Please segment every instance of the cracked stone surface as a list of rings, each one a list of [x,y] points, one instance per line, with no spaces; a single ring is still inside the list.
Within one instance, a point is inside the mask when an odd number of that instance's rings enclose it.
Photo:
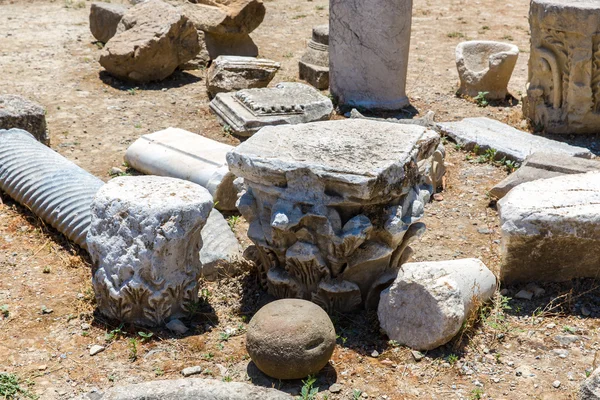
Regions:
[[[202,246],[201,231],[213,206],[212,198],[205,188],[190,182],[172,178],[152,176],[114,178],[103,186],[96,195],[92,204],[92,218],[87,237],[88,248],[94,267],[92,282],[99,311],[106,316],[124,322],[144,326],[160,326],[172,318],[186,317],[188,307],[198,301],[198,280],[201,274],[200,251]]]
[[[525,183],[511,190],[498,204],[501,221],[502,236],[501,251],[502,260],[501,269],[501,279],[507,284],[538,281],[564,281],[580,277],[597,277],[600,271],[600,200],[600,172],[591,172],[585,174],[567,175]]]
[[[409,50],[411,33],[412,0],[330,0],[330,31],[329,46],[330,68],[330,91],[340,105],[370,109],[397,110],[407,106],[409,102],[405,92]]]
[[[440,140],[439,134],[422,127],[364,120],[343,120],[284,126],[266,127],[228,154],[227,159],[231,171],[245,180],[247,190],[238,203],[238,208],[249,223],[248,237],[257,245],[259,270],[262,282],[274,296],[281,298],[301,298],[315,302],[329,312],[354,310],[358,307],[376,308],[380,291],[393,281],[399,266],[413,254],[408,245],[424,231],[424,225],[418,222],[433,190],[430,176]]]
[[[280,63],[265,59],[259,59],[252,57],[228,56],[219,56],[212,63],[207,73],[206,86],[212,98],[218,93],[235,91],[252,88],[266,88],[282,65]]]

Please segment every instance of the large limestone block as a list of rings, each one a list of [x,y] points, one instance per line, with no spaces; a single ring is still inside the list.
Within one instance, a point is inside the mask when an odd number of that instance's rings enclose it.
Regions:
[[[127,10],[127,7],[119,4],[115,4],[100,2],[96,2],[91,4],[89,18],[90,30],[93,36],[99,41],[103,43],[107,42],[116,34],[119,23]]]
[[[124,158],[129,165],[140,172],[150,175],[166,176],[190,181],[206,188],[213,197],[217,209],[224,210],[236,210],[235,204],[238,196],[238,191],[233,182],[236,177],[229,172],[226,160],[226,155],[233,147],[178,128],[168,128],[164,130],[142,136],[128,148]]]
[[[211,60],[213,60],[221,56],[229,55],[233,56],[254,57],[258,57],[258,47],[249,35],[245,34],[217,34],[206,32],[204,36],[204,45]]]
[[[81,400],[291,400],[294,398],[286,393],[274,389],[259,387],[248,383],[232,382],[225,382],[209,379],[191,379],[186,379],[151,381],[132,385],[116,386],[99,395],[95,393],[83,396]]]
[[[184,64],[195,57],[200,50],[197,31],[192,23],[174,7],[159,0],[148,0],[129,9],[120,22],[117,33],[105,46],[100,57],[99,62],[110,74],[122,79],[138,82],[158,81],[166,78],[172,74],[178,66]]]
[[[235,235],[221,213],[213,209],[210,214],[206,223],[201,232],[203,245],[200,254],[200,260],[202,264],[202,276],[208,280],[215,280],[220,276],[232,276],[237,274],[241,265],[242,254],[240,245]]]
[[[286,82],[279,84],[273,88],[262,88],[242,90],[234,93],[220,93],[210,102],[210,107],[222,124],[230,127],[233,133],[239,136],[250,136],[264,126],[290,124],[298,124],[325,120],[329,119],[333,111],[333,105],[330,99],[312,87],[301,83],[290,83]]]
[[[214,97],[218,93],[235,91],[252,88],[260,88],[267,87],[281,66],[280,63],[265,59],[259,59],[251,57],[227,56],[219,56],[211,65],[207,73],[206,83],[208,92]]]
[[[475,98],[481,92],[487,92],[486,99],[505,99],[507,92],[507,87],[518,58],[519,50],[516,45],[505,43],[489,41],[469,41],[460,43],[456,49],[456,62],[460,80],[459,93]]]
[[[330,91],[340,105],[370,109],[398,110],[409,104],[405,91],[411,32],[412,0],[330,0],[330,33],[329,46],[330,68]]]
[[[597,277],[600,272],[600,171],[585,174],[567,175],[525,183],[514,188],[498,203],[502,233],[501,254],[502,258],[501,279],[508,284],[533,281],[565,281],[579,277]]]
[[[548,133],[567,134],[597,134],[600,130],[600,30],[600,2],[592,0],[531,0],[530,15],[531,47],[529,63],[529,77],[527,87],[527,96],[524,100],[524,114],[530,118],[534,124],[540,126]]]
[[[329,24],[313,27],[312,39],[308,42],[306,51],[299,61],[299,78],[304,80],[316,88],[322,90],[328,89],[329,85]]]
[[[283,299],[268,304],[260,309],[252,318],[247,328],[246,341],[246,348],[252,360],[262,372],[276,379],[300,379],[316,374],[327,365],[335,349],[336,335],[334,326],[326,312],[318,306],[308,301],[296,299]]]
[[[545,179],[567,174],[580,174],[600,170],[600,162],[596,160],[591,160],[554,153],[536,152],[527,157],[527,158],[520,168],[490,190],[490,194],[498,199],[502,198],[512,189],[520,184],[541,179]]]
[[[182,6],[183,13],[193,22],[197,29],[210,33],[224,35],[224,34],[231,35],[249,34],[257,28],[262,22],[265,16],[266,8],[261,0],[227,0],[223,1],[213,0],[201,0],[196,2],[188,3]]]
[[[387,289],[382,292],[378,310],[378,315],[381,327],[391,339],[399,343],[418,350],[430,350],[449,342],[460,330],[464,321],[479,305],[492,297],[497,287],[496,277],[479,259],[462,259],[447,261],[410,263],[404,264],[394,283]]]
[[[579,390],[577,394],[577,400],[600,400],[600,368],[596,368],[590,376],[585,380],[581,384]]]
[[[191,182],[165,177],[148,176],[144,177],[121,177],[113,179],[99,190],[92,204],[92,220],[87,236],[88,249],[94,265],[93,284],[99,311],[106,316],[123,322],[146,326],[156,326],[164,324],[171,318],[185,317],[190,306],[198,301],[198,281],[201,271],[199,255],[202,246],[201,232],[212,208],[212,199],[207,190]]]
[[[256,244],[259,254],[258,265],[262,282],[273,296],[311,300],[330,312],[355,310],[359,307],[376,307],[380,292],[393,280],[398,269],[412,254],[409,244],[424,232],[424,225],[418,222],[433,190],[427,176],[421,174],[420,162],[426,160],[431,164],[441,139],[438,134],[423,127],[364,120],[340,120],[305,124],[265,127],[226,156],[231,172],[245,179],[247,190],[238,203],[238,208],[249,223],[248,237]]]
[[[36,103],[17,95],[4,94],[0,96],[0,129],[4,129],[8,130],[14,128],[25,130],[31,134],[39,141],[47,145],[49,144],[49,139],[47,129],[45,116],[46,112],[42,106]]]
[[[563,154],[577,157],[592,158],[592,152],[588,149],[571,145],[521,131],[499,121],[483,117],[467,118],[457,122],[449,122],[439,123],[438,127],[441,132],[468,150],[472,150],[477,145],[482,152],[491,149],[497,150],[496,155],[498,159],[505,157],[510,160],[522,162],[531,154],[538,151]]]

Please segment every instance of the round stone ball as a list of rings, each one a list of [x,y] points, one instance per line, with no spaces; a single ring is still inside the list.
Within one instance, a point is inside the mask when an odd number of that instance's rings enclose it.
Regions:
[[[247,329],[247,350],[252,360],[261,371],[271,377],[278,379],[301,379],[318,372],[328,363],[334,351],[336,338],[335,329],[327,313],[317,305],[309,301],[296,299],[282,299],[271,303],[260,309],[251,320]]]

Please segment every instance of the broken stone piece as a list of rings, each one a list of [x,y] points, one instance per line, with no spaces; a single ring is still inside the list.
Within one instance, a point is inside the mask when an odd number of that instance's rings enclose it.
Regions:
[[[507,87],[517,61],[519,53],[518,47],[512,44],[490,41],[469,41],[459,43],[456,49],[456,63],[460,80],[459,94],[475,97],[481,92],[486,92],[485,99],[504,99],[507,94]]]
[[[591,160],[554,153],[550,153],[536,152],[527,157],[521,167],[491,189],[490,194],[496,198],[501,199],[512,189],[520,184],[541,179],[545,179],[568,174],[578,174],[600,170],[600,162],[596,160]]]
[[[506,158],[507,159],[522,162],[531,154],[538,151],[556,153],[585,158],[592,158],[592,152],[588,149],[574,146],[561,142],[534,135],[527,132],[521,131],[499,121],[483,117],[467,118],[457,122],[446,122],[437,124],[441,133],[449,137],[468,151],[473,150],[477,145],[482,153],[489,149],[496,150],[496,159]]]
[[[497,287],[497,280],[493,273],[478,259],[461,259],[448,261],[409,263],[403,265],[401,270],[392,285],[381,293],[378,311],[378,315],[381,327],[389,338],[409,347],[421,351],[434,349],[450,341],[460,330],[466,318],[484,302],[488,301],[493,295]]]
[[[429,165],[441,142],[439,135],[424,127],[363,120],[340,120],[294,125],[265,127],[226,156],[232,173],[244,178],[247,189],[238,202],[238,208],[249,224],[248,236],[257,246],[259,256],[257,262],[262,283],[273,296],[281,298],[300,298],[313,301],[329,312],[348,312],[361,307],[376,308],[379,300],[379,293],[393,281],[400,266],[412,253],[409,244],[424,232],[425,226],[418,222],[433,190],[418,165],[425,159]]]
[[[525,183],[514,188],[502,199],[498,202],[502,233],[501,252],[502,259],[500,275],[502,281],[507,284],[531,282],[556,281],[566,281],[574,278],[597,277],[599,272],[600,244],[600,172],[592,172],[584,174],[567,175]]]
[[[405,91],[411,32],[412,0],[378,0],[362,1],[330,0],[329,24],[330,28],[329,50],[330,64],[330,92],[340,105],[368,109],[397,110],[410,105]]]
[[[207,31],[204,35],[204,45],[211,60],[218,58],[220,56],[229,55],[233,56],[254,57],[258,57],[258,48],[250,36],[246,34],[214,34]]]
[[[523,113],[531,120],[533,125],[541,126],[546,133],[565,134],[597,134],[600,126],[600,42],[598,34],[600,23],[600,2],[587,0],[532,0],[529,17],[531,40],[527,94],[523,102]]]
[[[184,368],[181,372],[181,374],[185,377],[186,377],[199,374],[202,373],[202,368],[199,366],[192,366],[194,367],[190,367]]]
[[[99,61],[106,71],[117,78],[137,82],[161,81],[171,75],[177,67],[193,59],[200,50],[197,32],[193,24],[174,7],[160,0],[148,0],[129,9],[120,21],[117,33],[106,45],[101,54]]]
[[[246,89],[233,93],[220,93],[210,102],[210,107],[222,124],[230,127],[234,134],[245,137],[250,136],[264,126],[288,124],[298,124],[325,120],[329,119],[334,107],[331,100],[312,87],[304,84],[287,82],[279,84],[273,88]]]
[[[128,8],[119,4],[106,3],[102,2],[91,3],[89,19],[91,33],[97,40],[103,43],[107,42],[116,34],[118,25]]]
[[[241,258],[241,247],[235,235],[227,222],[221,213],[213,209],[210,214],[205,226],[202,230],[202,239],[203,245],[200,254],[200,260],[202,264],[202,276],[208,280],[216,280],[218,276],[233,276],[240,272],[236,269],[240,266]]]
[[[89,350],[90,356],[92,356],[96,355],[105,350],[105,347],[98,345],[92,345]]]
[[[217,93],[225,92],[229,92],[252,88],[262,88],[267,87],[281,66],[280,63],[265,59],[259,59],[251,57],[227,56],[220,56],[214,60],[208,71],[206,83],[208,91],[213,98]]]
[[[579,390],[577,394],[577,400],[600,400],[600,368],[597,368],[592,372],[590,376],[581,383]]]
[[[329,86],[329,24],[313,27],[312,39],[308,42],[306,51],[299,61],[299,78],[306,81],[311,85],[320,90],[326,90]]]
[[[199,253],[202,245],[201,232],[212,208],[212,198],[206,189],[191,182],[172,178],[152,176],[117,177],[100,188],[93,201],[91,225],[87,235],[88,248],[95,270],[92,281],[99,311],[106,316],[124,322],[144,326],[161,326],[171,319],[185,317],[190,306],[198,301],[198,281],[201,271]]]
[[[4,94],[0,96],[0,129],[7,130],[15,128],[24,130],[33,135],[35,139],[44,144],[49,145],[49,140],[45,117],[46,111],[42,106],[36,103],[17,95]]]
[[[166,324],[166,328],[175,333],[180,334],[185,334],[189,329],[180,320],[175,318],[176,319],[172,319]]]
[[[236,210],[235,204],[238,196],[238,192],[233,183],[235,176],[229,172],[226,161],[226,155],[233,147],[178,128],[168,128],[164,130],[142,136],[128,148],[124,158],[129,165],[139,171],[149,175],[167,176],[190,181],[206,188],[213,197],[217,209],[224,210]]]
[[[183,13],[193,22],[197,29],[209,33],[223,35],[235,35],[248,34],[255,30],[263,21],[266,13],[266,8],[261,0],[228,0],[224,1],[212,0],[200,0],[184,4],[181,9]]]

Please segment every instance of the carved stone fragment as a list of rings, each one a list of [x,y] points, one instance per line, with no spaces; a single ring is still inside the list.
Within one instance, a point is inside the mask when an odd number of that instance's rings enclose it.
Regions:
[[[322,90],[328,89],[329,85],[329,25],[321,25],[313,28],[312,38],[308,43],[306,51],[299,62],[299,78],[304,80],[316,88]]]
[[[238,201],[238,208],[249,223],[248,237],[257,245],[259,270],[262,282],[273,296],[299,298],[313,301],[329,312],[350,312],[362,306],[376,307],[380,294],[393,280],[399,267],[412,253],[409,243],[423,233],[425,226],[418,222],[433,190],[434,172],[440,173],[439,166],[433,166],[443,160],[439,134],[423,127],[365,120],[346,120],[266,127],[226,155],[231,172],[245,179],[247,190]]]
[[[585,0],[532,0],[530,9],[531,53],[529,63],[529,78],[527,86],[527,97],[524,102],[524,114],[548,133],[558,133],[578,134],[597,133],[600,129],[600,29],[600,2]]]
[[[202,245],[201,232],[212,208],[212,197],[205,188],[190,182],[166,177],[149,176],[145,177],[121,177],[113,179],[99,190],[92,205],[92,218],[87,237],[88,249],[94,265],[93,284],[99,311],[110,318],[129,323],[146,326],[156,326],[164,324],[171,318],[178,318],[186,316],[189,306],[198,301],[198,279],[201,273],[200,252]]]

